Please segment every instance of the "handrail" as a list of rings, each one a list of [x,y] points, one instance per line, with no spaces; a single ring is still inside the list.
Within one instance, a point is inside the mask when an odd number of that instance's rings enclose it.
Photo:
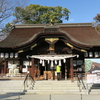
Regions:
[[[32,76],[28,73],[25,78],[23,84],[24,82],[24,93],[25,91],[25,86],[26,80],[30,77],[34,83],[34,80]],[[20,97],[22,88],[21,88],[19,93],[18,96],[18,100],[20,100]],[[22,86],[23,88],[23,85]]]
[[[81,83],[84,88],[85,90],[86,88],[83,81],[83,77],[82,73],[77,73],[77,84],[80,90],[81,93],[80,85]]]
[[[24,82],[24,92],[25,90],[25,84],[28,79],[29,79],[30,77],[34,84],[34,80],[32,76],[28,73],[25,78],[23,84]],[[27,86],[28,88],[28,85]]]
[[[80,79],[78,73],[76,73],[77,81],[77,85],[79,88],[80,93],[81,92],[80,85]]]

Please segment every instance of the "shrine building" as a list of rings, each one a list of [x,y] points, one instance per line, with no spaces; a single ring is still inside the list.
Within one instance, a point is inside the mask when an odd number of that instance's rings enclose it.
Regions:
[[[47,74],[46,79],[51,79],[51,77],[55,78],[55,74],[51,74],[54,73],[56,69],[55,70],[55,66],[59,64],[61,67],[61,78],[63,79],[67,78],[68,79],[73,79],[75,71],[79,66],[84,65],[84,62],[85,58],[100,58],[100,35],[92,23],[71,23],[69,24],[32,24],[14,25],[10,33],[4,40],[0,42],[0,74],[2,73],[5,75],[13,73],[11,74],[17,74],[17,70],[15,72],[11,72],[11,70],[12,66],[17,68],[19,71],[18,73],[23,74],[30,73],[30,74],[33,78],[36,77],[43,77],[43,79]]]

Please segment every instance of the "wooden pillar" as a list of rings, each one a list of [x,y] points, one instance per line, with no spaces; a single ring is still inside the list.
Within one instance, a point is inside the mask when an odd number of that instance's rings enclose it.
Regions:
[[[22,73],[22,65],[20,65],[19,68],[19,72]]]
[[[73,58],[70,58],[70,70],[71,80],[73,83],[73,76],[74,78],[73,69]]]
[[[22,73],[24,73],[22,71],[23,65],[23,61],[24,60],[20,59],[20,63],[18,64],[20,64],[19,68],[19,72]]]
[[[30,73],[33,78],[34,78],[35,69],[34,64],[34,59],[32,57],[32,65],[31,72]]]
[[[4,64],[4,74],[6,74],[7,73],[8,61],[5,61]]]

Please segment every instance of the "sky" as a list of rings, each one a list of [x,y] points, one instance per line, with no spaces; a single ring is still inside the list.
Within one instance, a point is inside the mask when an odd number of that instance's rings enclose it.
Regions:
[[[93,18],[98,14],[100,14],[100,0],[29,0],[27,4],[28,5],[33,4],[37,4],[43,6],[51,6],[53,7],[60,6],[64,8],[67,8],[71,13],[69,15],[69,19],[68,21],[64,20],[63,23],[89,23],[94,22]]]

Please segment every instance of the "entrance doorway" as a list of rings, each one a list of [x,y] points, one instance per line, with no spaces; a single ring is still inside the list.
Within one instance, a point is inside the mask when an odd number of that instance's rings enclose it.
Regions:
[[[54,80],[57,79],[56,66],[55,64],[52,68],[51,65],[51,63],[48,64],[47,60],[45,63],[45,66],[41,66],[43,65],[39,63],[38,65],[38,69],[40,73],[39,76],[43,77],[42,79],[49,80],[50,79]],[[61,64],[61,80],[65,80],[66,78],[69,79],[70,79],[70,59],[66,59],[66,63],[64,63],[62,59]],[[37,77],[38,77],[38,76],[34,76]],[[54,63],[54,62],[53,61],[53,63]]]
[[[71,64],[70,59],[71,58],[72,60],[72,57],[76,57],[78,55],[67,54],[65,55],[37,55],[29,56],[30,58],[39,59],[39,65],[40,75],[42,75],[44,79],[56,79],[57,76],[56,71],[56,66],[57,64],[61,66],[61,79],[65,79],[68,78],[66,79],[70,78],[71,75],[69,74],[73,74],[69,72],[71,72],[70,69],[71,71],[70,66],[70,62]]]

